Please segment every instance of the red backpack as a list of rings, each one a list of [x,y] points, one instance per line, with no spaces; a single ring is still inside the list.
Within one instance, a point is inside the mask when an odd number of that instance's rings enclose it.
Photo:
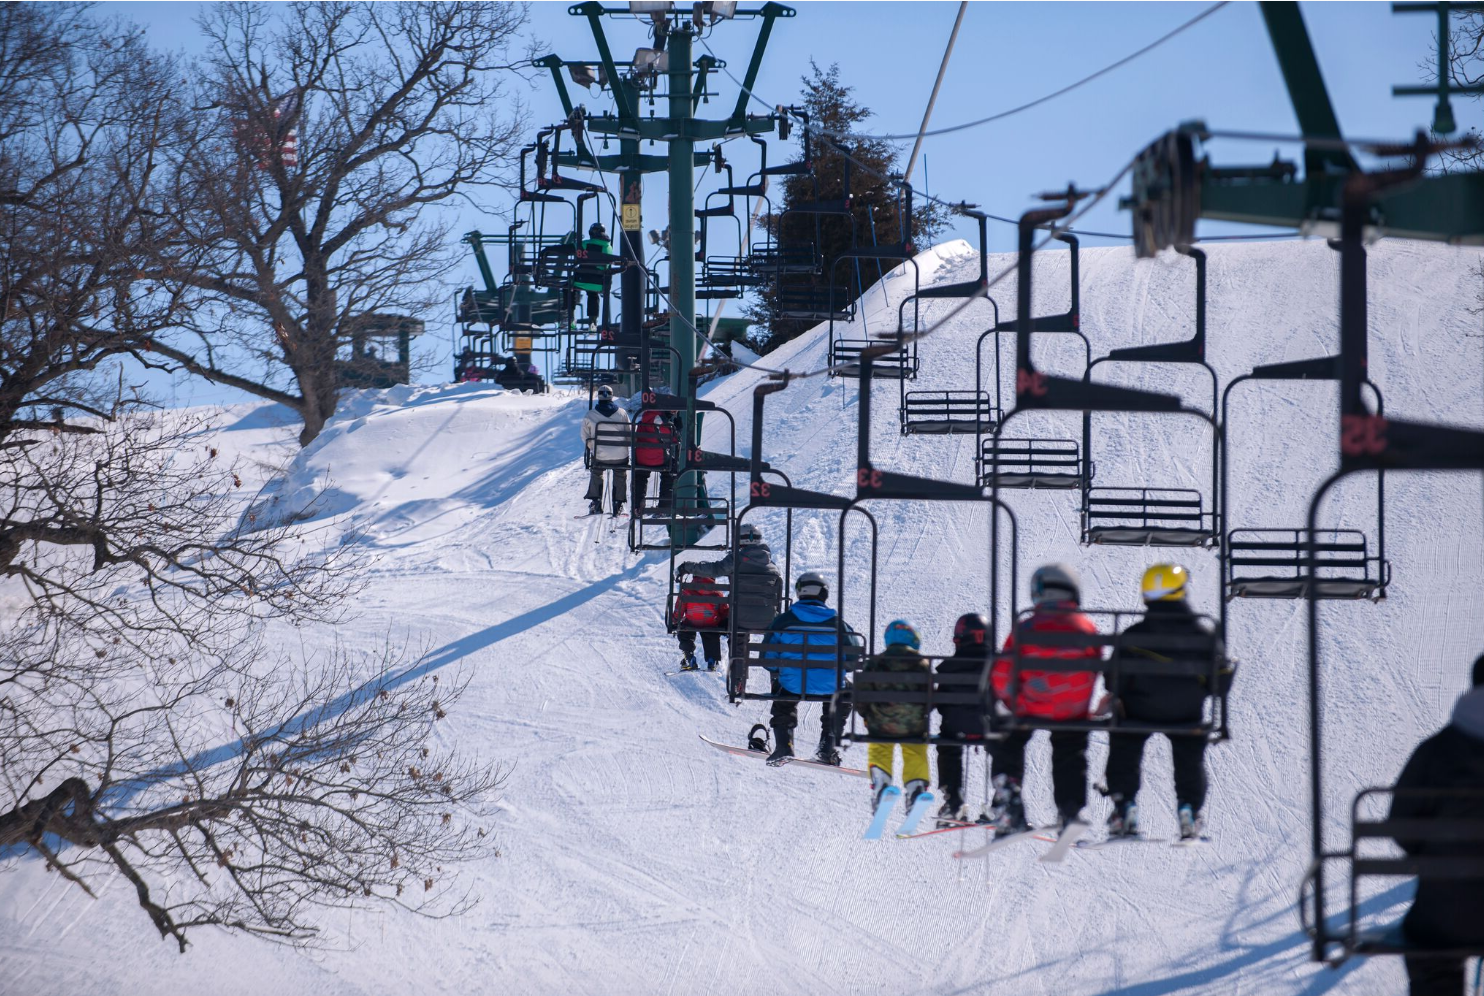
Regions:
[[[709,601],[695,601],[687,600],[686,596],[705,596],[719,600],[723,593],[703,586],[715,583],[715,579],[708,577],[694,577],[688,582],[682,584],[675,604],[674,614],[676,621],[697,628],[713,628],[724,622],[727,617],[727,606]]]

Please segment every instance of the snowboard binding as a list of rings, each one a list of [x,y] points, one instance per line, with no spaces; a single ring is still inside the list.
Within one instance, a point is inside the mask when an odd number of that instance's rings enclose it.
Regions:
[[[768,727],[760,723],[754,725],[749,732],[747,740],[747,746],[749,750],[770,753],[771,749],[769,744]]]

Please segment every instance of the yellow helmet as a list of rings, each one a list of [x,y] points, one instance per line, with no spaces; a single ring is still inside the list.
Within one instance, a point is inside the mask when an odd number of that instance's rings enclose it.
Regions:
[[[1188,572],[1182,566],[1165,563],[1152,565],[1144,572],[1141,585],[1142,597],[1146,602],[1184,600],[1187,594]]]

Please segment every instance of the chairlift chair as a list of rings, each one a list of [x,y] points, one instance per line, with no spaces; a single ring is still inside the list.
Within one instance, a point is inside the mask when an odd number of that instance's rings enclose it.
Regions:
[[[1339,468],[1318,486],[1309,504],[1305,533],[1315,536],[1319,508],[1332,486],[1350,474],[1385,470],[1484,471],[1484,433],[1476,429],[1390,418],[1370,409],[1364,397],[1367,326],[1366,254],[1363,236],[1375,198],[1384,190],[1416,180],[1433,148],[1420,133],[1405,167],[1374,172],[1351,172],[1341,187],[1340,240]],[[1327,792],[1324,769],[1319,612],[1321,599],[1317,584],[1308,584],[1304,592],[1307,609],[1308,681],[1310,754],[1311,862],[1302,901],[1314,960],[1336,965],[1352,955],[1484,956],[1484,947],[1445,952],[1412,944],[1393,933],[1383,939],[1365,937],[1356,929],[1361,913],[1355,875],[1423,874],[1432,877],[1476,877],[1481,871],[1480,848],[1474,848],[1468,859],[1447,859],[1440,862],[1397,859],[1397,863],[1360,854],[1354,841],[1398,833],[1412,839],[1473,840],[1480,836],[1479,827],[1463,828],[1440,821],[1400,826],[1361,820],[1356,814],[1363,799],[1374,790],[1363,791],[1352,806],[1352,846],[1338,853],[1325,846]],[[1337,929],[1329,910],[1326,881],[1329,864],[1338,859],[1349,863],[1352,875],[1349,903]],[[1315,578],[1320,555],[1313,544],[1304,544],[1305,574]]]
[[[1305,566],[1309,546],[1313,546],[1315,597],[1323,599],[1382,599],[1390,582],[1390,565],[1385,556],[1385,472],[1377,471],[1376,553],[1369,552],[1367,533],[1354,529],[1326,529],[1311,535],[1298,528],[1229,529],[1225,539],[1223,591],[1226,598],[1305,598],[1309,587]],[[1232,380],[1223,392],[1221,426],[1221,480],[1220,507],[1228,509],[1230,453],[1229,400],[1234,386],[1248,380],[1339,380],[1341,358],[1334,356],[1262,365]],[[1384,416],[1384,400],[1375,384],[1368,379],[1363,382],[1374,393],[1377,416]]]
[[[1207,497],[1199,489],[1156,487],[1092,486],[1089,479],[1082,487],[1082,543],[1094,545],[1208,547],[1220,544],[1219,508],[1206,506]],[[1194,335],[1188,340],[1116,349],[1092,362],[1085,377],[1090,385],[1092,369],[1103,362],[1187,364],[1200,366],[1210,375],[1212,390],[1210,414],[1180,407],[1177,411],[1206,419],[1213,433],[1211,500],[1219,493],[1219,471],[1220,427],[1217,421],[1218,377],[1205,358],[1206,320],[1206,254],[1200,249],[1180,245],[1176,251],[1193,259],[1196,265],[1196,317]],[[1092,436],[1091,425],[1092,407],[1083,410],[1083,457],[1090,460]]]
[[[995,350],[994,378],[997,419],[978,434],[978,478],[984,486],[996,488],[1060,490],[1081,489],[1095,476],[1095,464],[1083,455],[1078,438],[1004,437],[999,433],[1006,413],[1001,401],[1000,334],[1013,333],[1019,339],[1021,316],[1001,321],[996,303],[990,299],[994,309],[995,324],[981,335],[976,346],[976,388],[983,390],[982,352],[985,339],[993,338]],[[1030,333],[1069,334],[1081,341],[1085,372],[1092,362],[1090,342],[1080,328],[1080,241],[1074,234],[1056,233],[1053,238],[1069,245],[1069,305],[1065,312],[1031,317],[1026,324]]]

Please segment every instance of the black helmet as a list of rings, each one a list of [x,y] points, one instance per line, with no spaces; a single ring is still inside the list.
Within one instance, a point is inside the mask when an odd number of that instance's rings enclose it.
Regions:
[[[763,534],[759,527],[750,523],[746,523],[741,526],[738,531],[738,540],[740,545],[755,545],[761,543],[763,539]]]
[[[1070,567],[1059,564],[1050,564],[1038,568],[1034,573],[1031,580],[1031,596],[1033,604],[1060,601],[1080,602],[1080,588],[1075,574]]]
[[[824,601],[828,598],[829,592],[828,586],[823,576],[815,572],[806,572],[798,577],[795,584],[795,591],[801,599]]]
[[[961,650],[977,647],[982,648],[987,638],[988,624],[984,616],[978,613],[965,613],[959,617],[955,625],[953,639],[956,647]]]
[[[606,230],[604,226],[601,222],[594,222],[589,229],[589,237],[606,236]]]

